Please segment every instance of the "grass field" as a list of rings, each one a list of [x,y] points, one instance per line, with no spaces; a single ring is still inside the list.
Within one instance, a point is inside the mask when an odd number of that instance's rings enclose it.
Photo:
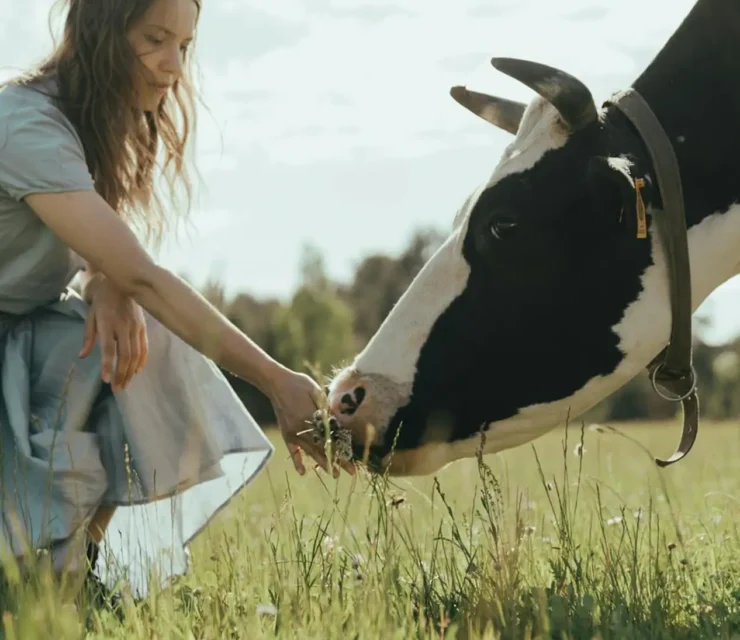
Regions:
[[[735,424],[702,424],[697,445],[685,461],[663,471],[655,466],[650,455],[669,456],[680,434],[679,419],[668,424],[602,426],[574,424],[512,451],[452,465],[433,477],[408,480],[342,476],[338,483],[320,472],[300,479],[289,464],[281,441],[269,466],[193,545],[193,572],[172,588],[152,595],[145,603],[124,602],[121,621],[107,606],[75,608],[60,603],[43,584],[32,584],[5,597],[3,623],[5,638],[169,638],[526,638],[530,637],[625,638],[740,637],[740,469],[740,428]]]

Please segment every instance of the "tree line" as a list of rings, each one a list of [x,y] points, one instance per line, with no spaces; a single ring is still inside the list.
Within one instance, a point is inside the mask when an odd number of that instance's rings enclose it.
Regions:
[[[219,282],[210,280],[200,292],[271,356],[293,369],[310,373],[322,382],[333,369],[346,363],[366,344],[424,264],[439,246],[445,236],[435,229],[420,229],[413,234],[407,246],[395,256],[382,253],[370,254],[359,262],[349,282],[335,282],[327,276],[321,252],[311,245],[305,245],[300,265],[300,283],[287,301],[270,298],[259,299],[245,291],[227,299]],[[736,391],[740,376],[740,338],[719,346],[707,345],[694,330],[694,361],[698,376],[702,416],[711,419],[730,419],[740,417],[740,394]],[[658,420],[675,418],[681,406],[661,399],[652,388],[644,372],[594,408],[583,419],[594,421]],[[236,393],[258,422],[265,427],[274,425],[274,416],[268,400],[250,384],[226,374]],[[701,328],[707,321],[698,317],[695,328]]]

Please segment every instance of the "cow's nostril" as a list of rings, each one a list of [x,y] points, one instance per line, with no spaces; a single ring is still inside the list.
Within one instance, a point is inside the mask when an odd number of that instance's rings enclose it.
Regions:
[[[366,392],[363,387],[358,387],[351,393],[344,393],[341,397],[341,406],[340,413],[347,415],[353,415],[365,398]]]
[[[363,401],[366,395],[366,392],[364,388],[360,386],[355,389],[355,400],[356,406],[359,406]]]
[[[347,415],[353,415],[357,408],[357,406],[351,394],[346,393],[341,396],[341,406],[340,413]]]

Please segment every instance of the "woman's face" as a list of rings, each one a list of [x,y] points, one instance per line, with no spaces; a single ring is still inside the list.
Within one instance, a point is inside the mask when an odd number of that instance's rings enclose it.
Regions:
[[[198,15],[198,8],[194,0],[154,0],[145,14],[129,31],[127,37],[141,65],[137,65],[134,71],[134,85],[139,97],[139,107],[145,111],[155,111],[176,80],[180,78],[187,48],[193,38]]]

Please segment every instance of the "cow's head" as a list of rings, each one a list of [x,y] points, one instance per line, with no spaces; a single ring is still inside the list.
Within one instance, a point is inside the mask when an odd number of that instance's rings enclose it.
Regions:
[[[451,95],[471,111],[515,136],[488,181],[466,200],[456,216],[451,234],[420,272],[369,343],[349,367],[337,373],[329,388],[329,407],[343,425],[352,430],[357,458],[367,444],[372,470],[388,467],[390,448],[390,474],[428,474],[451,460],[475,454],[481,427],[486,426],[487,451],[496,451],[531,440],[566,419],[585,411],[637,373],[653,353],[626,363],[629,348],[620,323],[642,290],[641,276],[652,261],[651,240],[637,238],[637,178],[646,178],[638,194],[647,206],[653,194],[644,147],[634,131],[614,109],[597,109],[588,87],[567,73],[540,64],[510,59],[493,59],[493,66],[529,86],[537,94],[528,106],[455,87]]]

